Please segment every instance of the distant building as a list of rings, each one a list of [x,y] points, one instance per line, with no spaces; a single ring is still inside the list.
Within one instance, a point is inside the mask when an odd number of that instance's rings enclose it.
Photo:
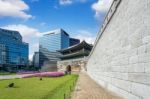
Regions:
[[[69,43],[70,45],[68,46],[72,46],[80,43],[80,40],[79,39],[71,38],[70,39]]]
[[[40,66],[44,66],[46,67],[42,67],[45,68],[47,67],[45,66],[51,67],[48,65],[52,65],[55,66],[56,69],[56,64],[59,59],[60,53],[56,51],[58,50],[65,49],[63,48],[68,48],[69,46],[69,35],[62,29],[57,29],[57,30],[46,32],[48,33],[44,33],[44,35],[40,38],[39,53],[39,64]],[[51,63],[53,64],[50,64]]]
[[[39,52],[35,52],[33,56],[32,62],[33,62],[34,67],[39,67]]]
[[[64,71],[67,65],[71,65],[74,70],[86,70],[86,67],[85,66],[87,62],[88,58],[89,55],[92,49],[93,45],[89,44],[84,41],[82,41],[82,42],[78,44],[65,49],[59,50],[59,51],[61,54],[60,58],[61,60],[57,62],[58,70],[62,71],[60,70],[63,70]]]
[[[5,67],[3,66],[10,68],[20,68],[24,66],[28,65],[28,55],[29,51],[28,47],[28,43],[26,43],[22,41],[22,37],[18,31],[7,30],[5,29],[0,29],[0,64],[1,68],[2,66]]]

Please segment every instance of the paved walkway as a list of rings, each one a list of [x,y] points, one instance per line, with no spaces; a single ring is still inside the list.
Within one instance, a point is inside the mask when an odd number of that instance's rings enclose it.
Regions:
[[[77,85],[74,92],[73,91],[72,99],[122,99],[118,97],[113,95],[113,94],[106,92],[106,90],[105,90],[88,76],[86,73],[80,73],[79,80],[78,78]]]
[[[20,75],[0,75],[0,80],[5,79],[13,79],[18,78],[22,78],[22,76]]]

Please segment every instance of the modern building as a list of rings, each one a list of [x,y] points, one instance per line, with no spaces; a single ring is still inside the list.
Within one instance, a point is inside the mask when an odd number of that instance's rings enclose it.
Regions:
[[[39,67],[39,52],[35,52],[33,56],[32,62],[34,66],[35,67]]]
[[[67,65],[69,65],[74,66],[71,68],[75,68],[72,70],[86,70],[86,66],[85,68],[88,58],[88,57],[92,49],[93,45],[86,43],[88,42],[83,41],[80,43],[65,49],[59,50],[59,51],[61,54],[60,58],[61,60],[57,62],[58,70],[63,71],[65,70]]]
[[[79,39],[71,38],[70,39],[69,46],[72,46],[80,43],[80,40]]]
[[[51,67],[48,65],[52,65],[55,66],[56,69],[56,64],[59,59],[60,53],[56,51],[59,50],[69,47],[69,35],[62,29],[56,29],[58,30],[51,31],[44,33],[44,35],[40,38],[39,49],[39,62],[40,68],[42,65],[42,68],[46,68],[46,66]]]
[[[5,64],[6,64],[6,46],[4,44],[0,44],[0,65]]]
[[[55,52],[57,50],[58,50],[69,47],[69,35],[62,29],[56,29],[58,30],[51,31],[44,33],[43,37],[40,38],[40,48],[44,48],[48,50],[48,51]]]
[[[5,29],[0,29],[0,64],[1,68],[3,66],[4,68],[4,66],[8,68],[14,68],[12,67],[21,68],[23,66],[29,65],[28,64],[28,55],[29,51],[28,47],[28,43],[23,42],[22,37],[18,31],[7,30]]]

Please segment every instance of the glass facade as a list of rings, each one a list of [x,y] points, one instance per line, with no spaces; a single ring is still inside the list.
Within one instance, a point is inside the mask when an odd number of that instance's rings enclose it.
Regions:
[[[2,44],[0,44],[0,64],[6,64],[6,46]]]
[[[22,37],[19,32],[15,31],[8,30],[4,29],[0,29],[0,58],[1,56],[0,60],[0,64],[18,65],[27,65],[28,63],[28,54],[29,52],[28,43],[26,43],[22,41]]]
[[[35,67],[39,67],[39,52],[35,52],[33,56],[33,64]]]
[[[49,51],[56,52],[54,51],[69,47],[69,36],[64,30],[60,29],[53,31],[47,34],[43,35],[44,36],[40,38],[40,47],[47,49]]]
[[[70,39],[70,44],[69,42],[70,46],[72,46],[80,43],[80,40],[79,39],[71,38]]]
[[[64,30],[60,29],[57,30],[52,31],[45,33],[47,34],[42,35],[44,36],[40,38],[40,42],[39,55],[39,59],[40,63],[39,61],[40,66],[43,66],[45,61],[55,61],[59,60],[60,53],[56,51],[59,50],[69,47],[69,36]]]

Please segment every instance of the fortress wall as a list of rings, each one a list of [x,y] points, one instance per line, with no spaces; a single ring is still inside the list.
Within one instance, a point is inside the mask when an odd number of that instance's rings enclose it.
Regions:
[[[108,14],[106,18],[103,26],[101,30],[98,35],[95,45],[90,55],[89,60],[87,64],[87,72],[90,76],[93,79],[106,89],[107,89],[125,98],[126,99],[150,99],[150,0],[115,0],[112,5],[111,9]]]

